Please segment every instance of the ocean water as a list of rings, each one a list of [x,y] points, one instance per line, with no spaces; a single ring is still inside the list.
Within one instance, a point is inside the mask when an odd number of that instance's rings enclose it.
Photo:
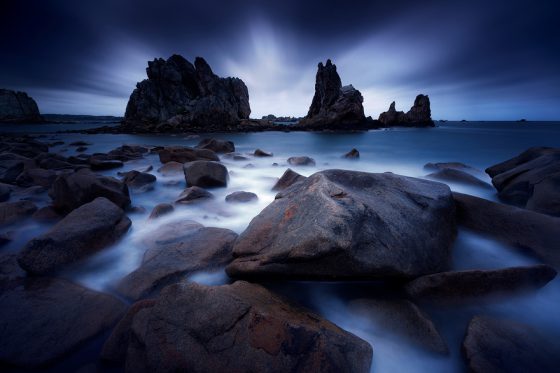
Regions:
[[[221,157],[229,172],[229,186],[211,190],[216,198],[200,205],[177,206],[174,213],[155,221],[146,221],[153,206],[165,202],[172,203],[186,186],[183,175],[163,176],[156,170],[162,165],[156,155],[149,155],[144,159],[126,163],[123,168],[104,172],[104,174],[117,177],[117,172],[139,169],[152,165],[158,180],[153,190],[145,193],[131,192],[132,205],[144,207],[145,213],[129,213],[133,224],[129,233],[119,242],[69,269],[61,275],[95,290],[112,292],[116,283],[140,264],[145,248],[141,242],[160,226],[174,220],[191,219],[208,226],[224,227],[241,233],[258,213],[275,198],[271,188],[288,167],[306,176],[321,170],[335,168],[374,172],[389,172],[416,177],[424,177],[430,172],[422,168],[428,162],[462,162],[480,170],[479,178],[489,183],[491,179],[482,171],[487,167],[512,157],[532,146],[547,146],[560,147],[560,122],[445,122],[434,128],[392,129],[345,133],[275,132],[197,135],[93,135],[54,133],[64,130],[77,128],[75,124],[0,126],[0,132],[37,133],[44,142],[65,141],[63,145],[55,146],[50,150],[67,156],[76,154],[75,149],[66,144],[79,140],[91,143],[86,153],[105,152],[123,144],[195,146],[203,137],[214,137],[234,141],[237,152],[247,154],[248,161],[235,161]],[[498,315],[528,323],[552,338],[560,338],[560,316],[556,310],[560,300],[560,280],[556,279],[539,291],[488,304],[446,308],[429,307],[425,309],[449,345],[450,356],[439,356],[420,350],[374,321],[357,317],[348,306],[349,294],[353,297],[364,297],[369,294],[370,284],[360,283],[301,282],[269,285],[274,289],[314,310],[345,329],[363,338],[372,344],[374,352],[372,372],[460,372],[465,370],[460,347],[470,316],[477,314]],[[538,263],[536,259],[505,244],[461,228],[453,249],[454,269],[497,268]],[[1,251],[18,251],[29,238],[47,230],[51,226],[30,221],[18,228],[14,241]],[[223,270],[192,274],[188,280],[212,285],[230,282]],[[258,202],[246,204],[228,204],[223,200],[228,193],[241,190],[253,192],[259,196]],[[493,200],[497,199],[495,190],[450,183],[451,189]],[[304,155],[312,157],[317,163],[312,167],[295,167],[287,165],[287,157]],[[360,160],[348,160],[341,156],[353,148],[360,150]],[[257,158],[250,155],[257,148],[274,153],[273,157]],[[40,207],[48,204],[50,198],[44,193],[32,197]]]

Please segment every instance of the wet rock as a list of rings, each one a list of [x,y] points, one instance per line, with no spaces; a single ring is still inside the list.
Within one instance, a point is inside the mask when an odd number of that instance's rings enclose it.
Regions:
[[[123,162],[118,160],[113,160],[109,159],[104,155],[95,155],[89,158],[89,164],[92,170],[100,171],[103,170],[108,170],[123,167]]]
[[[183,163],[175,162],[176,161],[171,161],[166,163],[156,171],[160,173],[164,176],[171,176],[176,175],[183,174]]]
[[[153,307],[156,303],[156,299],[145,299],[137,302],[130,306],[125,315],[118,323],[105,343],[101,353],[101,359],[108,362],[116,363],[125,362],[127,350],[130,340],[132,323],[135,317],[141,310]]]
[[[0,155],[0,182],[5,183],[11,184],[15,184],[17,178],[24,170],[28,164],[32,163],[34,164],[33,160],[23,156],[9,153],[5,153]]]
[[[406,285],[406,291],[412,297],[424,301],[448,303],[479,302],[481,298],[502,297],[526,291],[539,289],[555,278],[557,272],[551,267],[547,265],[536,265],[524,267],[518,267],[490,270],[469,270],[438,273],[417,278]]]
[[[93,144],[83,141],[76,141],[71,143],[70,142],[69,146],[79,147],[80,146],[88,146]]]
[[[23,279],[26,275],[17,262],[17,254],[13,253],[7,254],[0,254],[0,295],[9,288],[9,284],[14,280]],[[2,236],[10,236],[9,232],[8,234],[2,234]],[[11,240],[11,237],[8,238]]]
[[[18,261],[21,267],[29,273],[40,275],[54,272],[69,264],[73,263],[113,243],[123,236],[130,229],[131,221],[124,214],[123,210],[107,199],[101,197],[74,210],[47,232],[29,241],[19,254]]]
[[[0,203],[0,226],[4,226],[18,223],[28,218],[37,210],[37,206],[33,202],[27,201],[17,201],[15,202],[6,202]]]
[[[214,198],[213,194],[204,189],[197,186],[194,186],[184,189],[175,202],[175,203],[186,204],[190,204]]]
[[[315,162],[312,158],[305,156],[298,156],[296,157],[291,157],[287,160],[290,165],[297,166],[315,166]]]
[[[0,342],[0,362],[25,368],[38,367],[53,362],[74,351],[83,343],[111,327],[127,311],[124,303],[109,295],[90,290],[62,279],[48,278],[32,278],[30,279],[10,281],[0,293],[0,328],[2,335]]]
[[[49,191],[49,195],[52,199],[52,205],[58,210],[64,212],[68,212],[84,204],[92,201],[98,197],[104,197],[110,200],[118,206],[123,209],[130,205],[130,199],[127,185],[115,178],[98,175],[86,169],[83,169],[73,173],[60,175],[56,180]]]
[[[242,191],[237,191],[230,194],[225,197],[225,201],[229,203],[243,203],[254,202],[258,200],[258,196],[255,193]]]
[[[472,186],[488,189],[494,189],[491,185],[468,173],[460,170],[448,168],[446,169],[440,170],[427,175],[428,178],[442,181],[462,184]]]
[[[147,152],[150,150],[146,147],[138,145],[123,145],[112,150],[107,154],[110,159],[118,160],[124,162],[132,160],[142,159]]]
[[[138,83],[136,88],[131,95],[127,106],[124,121],[124,127],[140,131],[159,131],[167,129],[183,130],[225,128],[236,124],[243,119],[248,119],[250,112],[248,91],[243,81],[237,78],[221,78],[214,74],[205,60],[200,57],[195,58],[194,66],[180,55],[173,55],[168,60],[156,59],[148,63],[147,73],[148,79]]]
[[[336,67],[329,58],[324,66],[322,62],[318,64],[318,70],[316,75],[315,92],[313,99],[306,117],[299,121],[299,125],[303,126],[320,127],[328,128],[341,126],[358,125],[364,124],[366,120],[362,103],[363,103],[363,98],[360,92],[351,85],[342,86],[340,77],[337,72]]]
[[[259,157],[272,157],[273,155],[273,153],[267,152],[260,149],[256,149],[253,154],[254,156]]]
[[[558,247],[560,240],[560,218],[550,216],[490,201],[473,196],[454,192],[453,196],[456,206],[458,222],[468,228],[496,238],[505,242],[530,250],[545,262],[550,264],[560,269],[560,251]]]
[[[281,191],[298,182],[306,179],[306,177],[288,168],[276,183],[272,189],[274,191]]]
[[[4,89],[0,89],[0,122],[6,122],[15,123],[26,122],[31,123],[44,121],[40,114],[38,107],[35,101],[24,92],[20,92]]]
[[[344,158],[351,159],[356,159],[360,157],[360,154],[358,150],[354,148],[347,153],[343,156]]]
[[[170,146],[166,147],[159,151],[159,156],[161,163],[167,163],[172,161],[182,163],[191,162],[199,160],[219,161],[219,158],[214,151],[207,149],[200,149],[177,146]]]
[[[469,324],[463,346],[463,353],[466,358],[469,370],[475,373],[498,372],[551,372],[556,372],[560,363],[558,351],[554,342],[546,339],[528,325],[513,321],[482,316],[475,316]]]
[[[224,158],[229,159],[231,159],[235,161],[242,161],[249,160],[249,158],[239,153],[233,152],[229,153],[224,154]]]
[[[42,186],[48,188],[53,184],[57,177],[57,173],[55,171],[38,168],[23,171],[16,179],[16,183],[20,186],[24,187],[28,187],[37,185]]]
[[[213,151],[217,153],[228,153],[235,152],[235,147],[232,141],[221,140],[213,138],[208,138],[200,141],[196,147],[200,149],[208,149]]]
[[[451,169],[453,170],[457,170],[465,172],[472,174],[481,174],[483,173],[479,170],[463,163],[459,162],[438,162],[434,163],[428,163],[424,165],[424,169],[428,171],[435,172]]]
[[[190,162],[184,165],[184,173],[187,185],[188,186],[196,186],[204,188],[211,187],[223,187],[227,186],[228,176],[227,168],[218,162],[206,161],[193,161],[195,162]]]
[[[139,192],[143,192],[147,191],[152,190],[157,179],[153,174],[146,173],[133,170],[122,174],[124,175],[122,181],[130,188]]]
[[[0,202],[4,202],[8,200],[10,197],[12,191],[12,187],[11,187],[8,185],[4,184],[0,184]]]
[[[413,105],[409,111],[406,114],[401,111],[396,111],[394,101],[392,102],[388,111],[381,113],[378,120],[385,126],[396,126],[400,125],[411,126],[434,126],[434,122],[431,118],[431,113],[429,97],[426,95],[421,94],[416,97]]]
[[[505,202],[538,212],[560,217],[560,149],[548,148],[531,148],[513,158],[489,168],[485,171],[492,177],[492,182],[498,191],[498,196]]]
[[[48,152],[48,145],[37,140],[32,137],[28,136],[2,136],[0,143],[0,153],[10,153],[19,155],[25,157],[29,158],[33,158],[43,153]]]
[[[395,334],[396,337],[403,337],[411,343],[429,351],[448,355],[449,351],[446,343],[429,317],[423,312],[413,303],[407,300],[397,299],[358,299],[350,302],[350,310],[360,316],[370,320],[376,325],[381,325],[383,329]],[[375,328],[372,328],[373,333],[375,334]],[[388,337],[384,332],[383,337]]]
[[[173,212],[175,210],[174,209],[173,205],[166,203],[162,203],[155,206],[150,214],[149,219],[156,219],[162,216],[167,215]]]
[[[213,269],[223,267],[233,259],[231,253],[234,241],[238,235],[229,229],[198,227],[193,225],[192,229],[183,231],[180,239],[168,244],[156,245],[146,251],[141,266],[121,280],[117,287],[118,292],[128,298],[134,300],[151,295],[168,284],[178,282],[194,272]]]
[[[142,244],[148,248],[158,247],[163,245],[167,245],[179,242],[189,235],[191,231],[205,227],[203,225],[191,220],[177,220],[162,225],[153,230],[146,233],[142,240]]]
[[[318,316],[288,304],[261,286],[244,282],[237,282],[232,285],[211,287],[190,283],[174,284],[165,288],[153,307],[141,310],[134,316],[126,357],[126,370],[131,372],[160,371],[251,371],[284,372],[369,372],[372,355],[371,345]]]
[[[12,198],[16,199],[28,201],[40,202],[40,203],[44,202],[47,197],[43,195],[47,192],[47,188],[40,186],[31,186],[31,187],[15,190],[12,194]]]
[[[383,279],[412,278],[425,274],[440,272],[449,268],[450,248],[456,233],[454,204],[449,188],[443,184],[386,173],[378,174],[339,170],[326,170],[313,175],[278,194],[275,200],[254,218],[236,242],[234,249],[235,261],[226,268],[229,276],[275,276],[295,278]]]
[[[33,219],[39,222],[48,223],[50,223],[58,221],[62,219],[64,217],[58,211],[51,206],[46,206],[37,210],[32,216]]]
[[[44,153],[34,158],[40,168],[51,170],[74,170],[78,168],[83,168],[85,165],[78,165],[70,162],[68,158],[58,154],[48,153]]]
[[[241,168],[246,169],[254,169],[256,166],[253,164],[249,163],[245,165]]]

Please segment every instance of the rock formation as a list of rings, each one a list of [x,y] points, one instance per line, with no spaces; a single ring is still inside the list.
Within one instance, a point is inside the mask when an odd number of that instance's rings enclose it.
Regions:
[[[127,129],[141,132],[162,131],[169,129],[207,129],[225,128],[238,124],[241,119],[248,119],[250,112],[248,91],[243,81],[237,78],[221,78],[214,74],[205,60],[199,56],[195,60],[194,65],[179,55],[173,55],[168,60],[156,59],[148,63],[147,74],[149,78],[139,83],[131,95],[126,110],[123,126]]]
[[[24,92],[18,92],[4,89],[0,89],[0,122],[42,122],[43,120],[40,114],[36,102]]]
[[[340,77],[337,72],[336,67],[329,58],[325,65],[319,62],[316,76],[315,93],[307,115],[298,123],[302,126],[332,128],[342,128],[350,126],[365,125],[366,120],[362,103],[363,98],[360,92],[351,85],[342,86]]]
[[[378,120],[385,126],[396,126],[400,125],[407,126],[433,126],[434,124],[431,118],[431,113],[429,97],[426,95],[420,94],[415,99],[414,104],[408,112],[396,111],[394,100],[391,104],[388,111],[381,113]]]

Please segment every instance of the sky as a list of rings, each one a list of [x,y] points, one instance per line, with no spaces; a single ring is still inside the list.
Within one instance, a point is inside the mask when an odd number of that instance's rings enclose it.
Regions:
[[[433,118],[453,120],[560,120],[560,3],[551,0],[469,1],[391,0],[381,1],[287,0],[281,1],[247,0],[157,0],[1,0],[0,5],[0,88],[25,91],[36,100],[42,113],[123,115],[130,95],[136,83],[146,78],[146,61],[178,53],[193,62],[196,56],[204,57],[217,75],[240,77],[248,85],[253,118],[268,114],[302,116],[306,114],[313,96],[317,63],[330,58],[337,66],[343,85],[351,84],[363,93],[365,114],[375,118],[395,100],[397,109],[407,111],[418,93],[429,94]]]

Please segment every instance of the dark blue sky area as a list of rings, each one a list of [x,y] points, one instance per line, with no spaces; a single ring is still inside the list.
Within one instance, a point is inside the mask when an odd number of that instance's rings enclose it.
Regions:
[[[395,99],[399,110],[408,110],[416,93],[427,93],[431,99],[434,119],[509,120],[524,118],[532,120],[560,120],[560,7],[555,1],[353,1],[234,1],[72,0],[16,0],[0,2],[0,87],[26,91],[36,99],[43,113],[102,114],[122,115],[129,96],[137,81],[144,79],[147,60],[179,53],[191,60],[203,55],[219,76],[239,76],[248,85],[254,118],[270,113],[281,115],[305,115],[311,101],[317,63],[330,57],[337,66],[344,84],[352,84],[363,93],[365,113],[376,118]]]

